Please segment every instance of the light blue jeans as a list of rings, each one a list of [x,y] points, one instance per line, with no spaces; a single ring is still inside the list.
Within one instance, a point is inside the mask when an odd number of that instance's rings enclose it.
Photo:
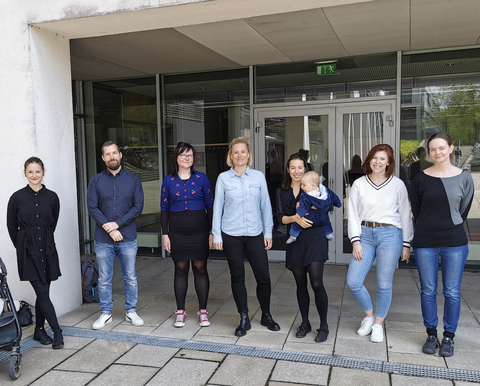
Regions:
[[[375,259],[377,259],[376,266],[377,290],[376,305],[376,311],[375,315],[380,318],[386,318],[391,302],[392,296],[393,278],[397,263],[401,255],[403,246],[403,234],[402,230],[394,226],[371,228],[362,225],[362,233],[360,237],[360,242],[363,249],[363,255],[362,260],[358,261],[352,256],[347,274],[347,284],[351,292],[364,311],[374,310],[370,295],[364,285],[364,281],[367,274],[372,266]]]
[[[461,303],[461,295],[460,291],[463,273],[469,250],[467,245],[456,247],[424,248],[416,248],[413,250],[419,273],[421,285],[421,305],[424,324],[427,329],[434,329],[438,326],[437,305],[436,297],[437,295],[439,261],[441,257],[442,272],[443,294],[445,299],[443,320],[445,331],[454,335],[456,331],[460,315]]]
[[[98,287],[100,303],[100,307],[102,314],[110,314],[113,306],[112,295],[112,279],[114,268],[115,257],[118,255],[120,262],[124,283],[125,299],[125,306],[126,312],[135,312],[138,298],[138,287],[135,267],[137,252],[137,240],[129,242],[121,242],[112,244],[95,242],[95,251],[97,258],[97,262],[99,270],[99,283]]]

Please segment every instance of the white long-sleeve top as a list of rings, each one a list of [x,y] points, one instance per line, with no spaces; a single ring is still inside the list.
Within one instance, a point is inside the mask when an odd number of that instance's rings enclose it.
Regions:
[[[362,231],[361,221],[366,221],[391,224],[398,228],[402,229],[403,235],[403,243],[404,247],[410,247],[410,242],[413,237],[413,227],[407,190],[403,182],[398,178],[392,175],[383,183],[377,186],[370,180],[368,176],[363,176],[355,181],[350,191],[348,206],[348,236],[352,242],[359,241]]]

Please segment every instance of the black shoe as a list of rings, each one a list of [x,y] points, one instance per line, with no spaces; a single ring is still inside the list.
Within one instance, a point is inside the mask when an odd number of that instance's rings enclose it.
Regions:
[[[309,322],[305,325],[303,323],[297,328],[296,337],[299,338],[304,338],[307,334],[308,333],[312,331],[311,326]]]
[[[433,335],[429,335],[427,338],[426,343],[424,344],[422,349],[423,353],[430,354],[435,354],[438,346],[438,340],[437,336]]]
[[[247,331],[251,329],[251,326],[249,318],[247,312],[241,312],[240,315],[241,319],[240,324],[236,329],[235,332],[235,336],[241,337],[246,335]]]
[[[317,329],[318,332],[316,338],[315,337],[315,342],[319,343],[327,340],[329,332],[328,328],[320,328],[322,329]]]
[[[274,321],[270,313],[262,312],[261,323],[261,325],[266,326],[267,326],[268,329],[272,331],[278,331],[280,330],[280,326]]]
[[[64,343],[63,339],[62,330],[57,330],[55,331],[54,332],[54,338],[52,346],[53,349],[59,349],[63,347],[64,347]]]
[[[44,329],[45,328],[40,328],[36,327],[35,330],[33,339],[36,341],[38,341],[43,345],[49,345],[53,343],[53,341],[51,337],[49,336],[48,335]]]
[[[439,353],[439,355],[446,357],[450,357],[454,355],[454,342],[452,338],[447,337],[443,337],[442,344]]]

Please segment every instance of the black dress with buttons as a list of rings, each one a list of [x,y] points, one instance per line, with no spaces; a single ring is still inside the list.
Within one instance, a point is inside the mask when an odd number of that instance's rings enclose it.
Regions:
[[[9,200],[7,211],[7,226],[10,237],[17,251],[17,262],[20,281],[40,281],[47,283],[56,280],[61,275],[58,256],[54,239],[54,232],[58,221],[60,206],[57,194],[44,186],[36,193],[29,185],[14,193]]]

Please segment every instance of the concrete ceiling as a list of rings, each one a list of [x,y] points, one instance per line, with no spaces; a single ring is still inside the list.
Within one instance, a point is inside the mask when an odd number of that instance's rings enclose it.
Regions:
[[[387,52],[436,49],[459,46],[474,46],[480,44],[480,0],[376,0],[372,1],[350,1],[346,4],[329,6],[285,12],[285,6],[281,8],[282,13],[234,19],[235,9],[222,19],[221,14],[216,21],[191,25],[176,23],[180,26],[75,39],[71,39],[72,78],[78,80],[95,80],[143,76],[157,73],[168,74],[239,68],[252,65],[322,60]],[[180,12],[182,7],[169,7],[165,12],[175,9]],[[237,8],[243,2],[236,2]]]

